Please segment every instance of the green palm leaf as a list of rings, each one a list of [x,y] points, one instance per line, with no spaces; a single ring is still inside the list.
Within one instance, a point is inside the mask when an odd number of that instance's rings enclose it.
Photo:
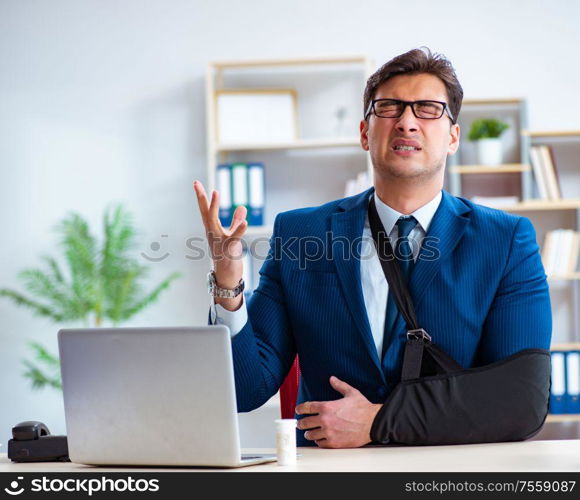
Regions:
[[[159,299],[160,294],[181,274],[173,273],[146,294],[142,283],[148,275],[148,268],[142,265],[134,256],[137,235],[132,216],[120,205],[108,207],[103,218],[103,239],[101,247],[91,233],[88,223],[78,213],[70,213],[55,227],[64,259],[64,267],[52,256],[41,257],[47,269],[24,269],[18,276],[30,296],[6,288],[0,289],[0,297],[6,297],[18,306],[26,307],[36,315],[44,316],[58,323],[81,321],[87,324],[91,318],[96,326],[101,326],[105,319],[116,325],[129,319]],[[50,387],[61,388],[60,375],[58,371],[58,359],[48,352],[41,344],[34,343],[30,345],[35,359],[23,361],[27,369],[24,375],[31,380],[33,388]]]
[[[60,375],[59,360],[51,354],[39,343],[32,342],[28,345],[33,349],[38,365],[24,359],[23,363],[27,369],[24,374],[25,377],[31,379],[32,389],[39,389],[48,386],[58,389],[62,389],[62,385]]]

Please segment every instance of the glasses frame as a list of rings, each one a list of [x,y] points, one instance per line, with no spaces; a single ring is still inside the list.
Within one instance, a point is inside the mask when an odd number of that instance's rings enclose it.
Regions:
[[[430,100],[406,101],[389,98],[381,98],[379,99],[373,99],[370,104],[364,119],[367,120],[368,116],[372,113],[378,118],[398,118],[403,115],[408,105],[410,106],[415,117],[419,119],[429,120],[440,119],[446,111],[453,124],[456,123],[450,111],[447,103],[442,101]],[[388,117],[384,117],[377,115],[375,108],[375,102],[392,101],[403,104],[401,112],[398,116]],[[418,116],[415,110],[415,105],[419,103],[431,102],[443,105],[443,110],[440,116],[431,118],[422,117]]]

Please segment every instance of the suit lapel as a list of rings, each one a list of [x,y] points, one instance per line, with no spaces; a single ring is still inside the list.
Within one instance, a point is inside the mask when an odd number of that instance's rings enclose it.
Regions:
[[[442,264],[451,254],[463,235],[470,218],[466,215],[471,209],[458,199],[443,191],[442,201],[432,220],[428,231],[422,244],[420,253],[411,276],[410,289],[415,308],[419,306],[427,288],[440,270]]]
[[[331,224],[333,238],[340,242],[335,246],[334,259],[337,273],[346,302],[353,319],[378,370],[382,374],[380,361],[372,335],[365,304],[361,281],[360,260],[360,245],[352,244],[357,238],[362,239],[365,220],[368,207],[368,198],[375,188],[372,188],[355,197],[346,199],[339,207],[342,211],[333,214]],[[346,247],[341,242],[346,242],[348,249],[342,250]]]

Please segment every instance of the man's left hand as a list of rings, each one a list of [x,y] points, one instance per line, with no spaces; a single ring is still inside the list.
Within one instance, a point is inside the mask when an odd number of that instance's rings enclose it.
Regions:
[[[304,435],[306,439],[313,441],[319,446],[325,448],[353,448],[362,446],[371,442],[370,432],[373,421],[382,404],[373,404],[361,394],[359,390],[333,376],[329,379],[331,386],[337,391],[341,393],[344,397],[340,400],[320,402],[304,402],[296,407],[296,414],[309,414],[313,415],[299,420],[297,425],[299,429],[309,429]]]

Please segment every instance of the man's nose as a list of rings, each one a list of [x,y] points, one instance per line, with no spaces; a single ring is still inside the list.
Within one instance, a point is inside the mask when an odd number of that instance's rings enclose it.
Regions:
[[[416,131],[418,128],[417,118],[414,115],[410,105],[407,105],[404,110],[403,114],[398,118],[396,125],[397,130],[401,132],[412,131]]]

